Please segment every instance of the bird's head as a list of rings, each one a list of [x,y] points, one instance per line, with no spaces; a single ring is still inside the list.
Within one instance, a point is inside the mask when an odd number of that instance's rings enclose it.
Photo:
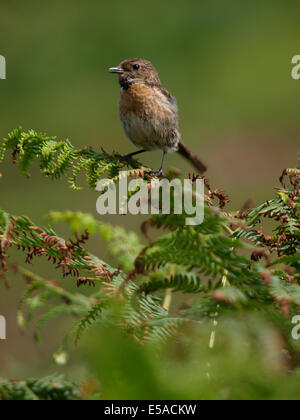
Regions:
[[[118,74],[120,86],[125,89],[127,89],[133,84],[143,83],[147,84],[156,85],[160,85],[160,81],[158,73],[153,65],[149,61],[142,59],[137,58],[129,59],[124,61],[117,67],[113,67],[109,69],[110,73]]]

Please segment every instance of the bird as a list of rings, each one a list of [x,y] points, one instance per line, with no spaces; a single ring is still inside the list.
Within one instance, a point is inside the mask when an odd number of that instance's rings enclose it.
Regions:
[[[160,169],[151,173],[155,176],[164,176],[164,166],[167,153],[172,152],[178,152],[184,157],[189,160],[196,169],[202,174],[208,169],[200,160],[181,140],[178,124],[178,108],[176,98],[169,93],[167,89],[163,86],[157,71],[150,61],[140,58],[130,58],[120,63],[119,66],[109,68],[109,72],[113,74],[117,74],[121,92],[119,104],[119,115],[122,127],[126,135],[139,150],[122,157],[121,160],[128,160],[137,155],[148,151],[159,150],[163,150],[163,156]]]

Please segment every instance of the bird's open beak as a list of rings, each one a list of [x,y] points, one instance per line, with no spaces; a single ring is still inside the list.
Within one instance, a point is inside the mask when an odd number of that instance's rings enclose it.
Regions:
[[[109,67],[109,72],[112,73],[120,74],[123,73],[123,69],[119,67],[111,67],[110,69]]]

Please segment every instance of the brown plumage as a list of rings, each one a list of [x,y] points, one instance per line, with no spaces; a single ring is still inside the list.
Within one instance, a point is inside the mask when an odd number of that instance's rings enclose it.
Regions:
[[[196,169],[202,173],[206,171],[205,165],[181,142],[178,127],[178,111],[176,99],[163,87],[158,74],[154,67],[150,62],[143,59],[129,59],[124,61],[117,67],[110,68],[110,72],[118,74],[121,91],[120,103],[119,107],[121,123],[125,133],[135,146],[142,147],[142,150],[126,156],[126,159],[143,152],[159,149],[163,150],[163,160],[160,170],[154,175],[163,175],[165,157],[168,152],[174,151],[178,152],[192,163]]]

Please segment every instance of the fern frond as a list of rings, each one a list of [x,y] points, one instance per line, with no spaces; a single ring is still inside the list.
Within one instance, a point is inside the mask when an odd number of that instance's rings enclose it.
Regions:
[[[188,273],[176,274],[168,278],[163,277],[161,278],[156,278],[142,284],[139,289],[139,292],[153,293],[159,290],[172,289],[174,292],[193,293],[207,292],[208,288],[203,283],[199,276],[192,272]]]
[[[83,231],[87,231],[91,234],[99,233],[107,244],[110,255],[115,258],[119,266],[127,273],[133,269],[136,256],[141,251],[142,247],[137,235],[133,232],[129,232],[122,228],[117,226],[116,227],[109,224],[105,224],[97,220],[90,214],[86,214],[79,212],[69,212],[53,212],[48,215],[48,219],[53,222],[61,222],[68,223],[71,227],[73,233]]]
[[[85,330],[93,323],[94,323],[101,313],[103,309],[103,304],[98,303],[94,305],[88,313],[81,320],[75,330],[75,344],[77,344],[81,338]]]
[[[8,400],[12,401],[21,400],[29,400],[34,401],[41,400],[45,401],[71,400],[79,399],[80,397],[78,387],[73,383],[66,381],[62,375],[56,374],[45,378],[37,379],[32,379],[25,381],[11,381],[0,378],[0,390],[1,400]]]
[[[110,155],[103,150],[99,153],[90,148],[80,149],[76,149],[68,139],[64,141],[59,140],[55,137],[50,137],[43,133],[38,133],[33,130],[25,131],[20,127],[8,135],[7,139],[3,139],[0,148],[0,164],[4,159],[7,151],[12,150],[13,162],[18,163],[19,169],[22,173],[28,176],[30,168],[35,160],[39,160],[41,173],[45,176],[53,179],[57,179],[68,176],[68,181],[72,189],[79,189],[76,185],[76,180],[80,173],[84,171],[86,176],[87,182],[91,189],[95,189],[100,177],[106,174],[111,178],[113,182],[118,182],[119,171],[124,170],[124,164],[120,162],[118,157],[114,154]],[[132,159],[127,164],[130,168],[128,171],[128,176],[133,176],[137,170],[143,173],[151,172],[149,168],[144,168],[136,161]],[[72,174],[68,174],[72,167]]]

